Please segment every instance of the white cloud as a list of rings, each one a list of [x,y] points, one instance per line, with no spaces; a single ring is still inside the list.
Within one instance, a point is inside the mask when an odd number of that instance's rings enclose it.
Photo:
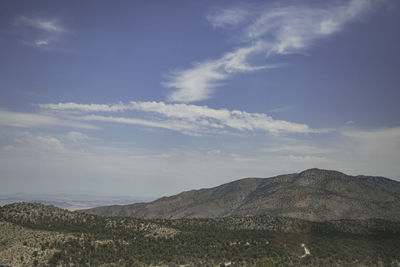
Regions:
[[[36,141],[39,146],[43,148],[52,150],[59,153],[62,152],[64,152],[64,146],[59,139],[49,136],[37,136],[35,141]]]
[[[220,85],[219,81],[227,80],[228,75],[221,71],[222,63],[218,61],[212,61],[199,64],[195,64],[193,68],[186,70],[173,72],[170,76],[170,80],[162,84],[168,88],[175,88],[179,89],[171,93],[168,97],[168,101],[187,102],[192,102],[207,99],[211,97],[212,89]]]
[[[192,123],[188,123],[184,121],[179,121],[175,120],[175,121],[170,120],[162,121],[154,121],[142,119],[133,118],[119,117],[108,116],[94,115],[88,115],[82,117],[76,118],[81,120],[92,121],[109,122],[127,124],[139,125],[147,127],[161,128],[180,132],[185,134],[192,135],[196,135],[196,132],[200,131],[199,125],[194,124]]]
[[[39,107],[44,109],[57,110],[63,111],[66,110],[82,111],[87,112],[121,112],[133,109],[129,106],[122,103],[114,104],[110,105],[106,104],[81,104],[70,102],[66,102],[68,103],[48,104],[39,104]]]
[[[246,9],[242,7],[232,7],[227,9],[219,10],[215,11],[214,13],[210,14],[206,17],[207,19],[213,27],[222,27],[222,28],[236,25],[241,23],[245,21],[245,20],[250,14],[250,12]]]
[[[332,161],[325,157],[315,156],[304,156],[292,155],[288,155],[285,160],[285,161],[290,162],[290,161],[295,162],[301,162],[313,164],[315,166],[320,166],[320,165],[329,163]]]
[[[308,145],[302,145],[297,144],[293,145],[284,145],[274,146],[266,148],[260,149],[260,151],[270,153],[282,152],[286,152],[297,153],[305,155],[316,154],[327,154],[333,152],[333,150],[332,149],[322,148],[314,146]]]
[[[37,127],[50,127],[54,126],[69,127],[87,129],[97,129],[97,127],[89,124],[73,121],[66,119],[61,118],[50,115],[42,114],[31,113],[13,112],[0,109],[0,125],[26,128]]]
[[[300,6],[284,7],[269,10],[265,12],[252,24],[245,30],[248,39],[260,39],[268,40],[271,45],[268,50],[268,54],[286,54],[295,53],[307,48],[315,41],[342,30],[345,24],[353,20],[358,16],[364,13],[370,6],[370,1],[364,0],[353,0],[344,5],[336,5],[320,7],[304,7]]]
[[[47,40],[37,40],[36,42],[35,40],[35,45],[38,46],[45,46],[49,44],[49,41]]]
[[[227,53],[221,60],[223,63],[224,69],[227,73],[244,72],[254,71],[263,69],[268,68],[274,68],[280,66],[275,64],[259,66],[254,66],[250,65],[247,61],[251,55],[264,51],[265,47],[265,43],[261,42],[258,42],[248,47],[243,47],[236,50],[232,52]]]
[[[35,29],[51,33],[63,33],[68,31],[55,20],[52,20],[40,18],[36,18],[23,16],[17,16],[16,21],[17,25],[21,25],[31,27]]]
[[[61,25],[57,20],[53,19],[48,19],[36,17],[18,16],[15,19],[15,26],[16,26],[25,30],[20,33],[23,34],[24,42],[27,45],[43,49],[49,49],[54,48],[54,44],[61,41],[61,36],[62,36],[69,32],[66,28]]]
[[[345,136],[362,139],[369,140],[386,140],[395,139],[396,143],[400,144],[400,137],[400,127],[395,127],[393,128],[387,128],[368,130],[358,130],[353,128],[349,128],[341,131],[341,134]]]
[[[212,97],[213,89],[221,85],[235,73],[254,71],[266,68],[273,68],[280,65],[270,65],[254,66],[251,62],[254,57],[289,54],[300,52],[308,48],[317,40],[342,30],[345,24],[353,20],[365,12],[372,5],[372,1],[366,0],[353,0],[341,5],[334,3],[325,3],[314,6],[296,5],[280,7],[272,7],[268,5],[256,6],[244,6],[229,8],[207,16],[210,23],[215,27],[225,28],[228,26],[243,25],[240,29],[241,33],[234,33],[241,36],[240,41],[245,44],[239,48],[227,53],[218,59],[199,62],[186,70],[174,71],[163,84],[166,88],[176,88],[168,97],[169,101],[186,103],[205,100]]]
[[[80,133],[82,132],[71,131],[66,134],[66,139],[74,143],[77,143],[88,139],[89,138],[86,134]]]
[[[11,143],[12,149],[7,149],[6,153],[24,154],[28,151],[35,151],[37,156],[39,156],[39,153],[63,153],[68,151],[67,146],[68,146],[61,137],[47,134],[45,133],[34,133],[27,131],[22,131],[18,129],[14,129],[14,130],[7,133],[2,133],[3,136],[12,134],[12,139],[7,141]]]
[[[270,112],[277,113],[283,112],[291,109],[293,107],[289,106],[280,106],[282,107],[278,107],[270,110]]]
[[[61,111],[100,112],[109,112],[136,111],[142,114],[135,114],[134,118],[124,117],[106,116],[95,114],[81,116],[76,114],[72,117],[78,120],[111,122],[141,125],[150,127],[163,128],[178,131],[187,134],[220,133],[225,133],[232,130],[245,131],[258,131],[270,133],[319,133],[326,132],[326,129],[313,129],[305,124],[295,123],[282,120],[276,120],[264,113],[250,113],[238,110],[216,109],[210,108],[206,106],[202,106],[187,104],[170,104],[162,102],[133,102],[127,104],[119,103],[114,105],[98,104],[83,104],[71,103],[43,104],[39,107],[49,110]],[[151,119],[146,119],[148,114],[152,114]],[[157,115],[156,119],[153,115]]]
[[[234,73],[254,71],[269,68],[275,68],[280,65],[275,64],[256,66],[249,65],[247,61],[250,57],[252,55],[264,50],[264,45],[262,42],[258,42],[250,47],[243,47],[231,52],[227,53],[221,58],[217,60],[194,64],[192,68],[181,71],[176,71],[169,75],[169,80],[163,83],[164,86],[168,88],[178,88],[168,96],[168,101],[177,102],[182,102],[186,103],[204,100],[212,97],[213,88],[223,85],[223,81],[229,79]]]

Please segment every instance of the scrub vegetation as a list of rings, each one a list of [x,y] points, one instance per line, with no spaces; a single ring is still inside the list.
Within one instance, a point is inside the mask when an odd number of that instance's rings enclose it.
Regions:
[[[120,217],[104,217],[68,211],[51,206],[27,203],[20,203],[3,206],[0,210],[1,235],[0,254],[0,264],[14,266],[156,266],[297,266],[400,266],[400,222],[374,219],[364,220],[344,220],[321,222],[314,222],[293,218],[266,216],[249,216],[208,219],[154,219],[150,220]]]

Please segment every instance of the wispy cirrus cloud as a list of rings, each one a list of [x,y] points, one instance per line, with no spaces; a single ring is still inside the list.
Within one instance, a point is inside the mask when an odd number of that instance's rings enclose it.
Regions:
[[[221,28],[234,27],[238,29],[233,33],[239,36],[239,41],[242,46],[227,53],[218,59],[195,63],[188,69],[172,72],[163,84],[166,88],[175,88],[168,96],[168,101],[185,103],[205,100],[212,96],[214,88],[224,85],[224,81],[232,77],[235,73],[256,71],[267,68],[273,68],[280,65],[268,64],[254,65],[255,60],[261,56],[267,58],[272,55],[282,55],[302,52],[311,46],[315,41],[329,36],[342,30],[345,25],[365,13],[373,5],[371,0],[352,0],[345,2],[329,2],[310,5],[298,4],[287,6],[273,6],[266,4],[255,6],[251,5],[222,9],[207,16],[208,21],[215,28]]]
[[[309,145],[303,145],[305,144],[300,145],[298,144],[290,145],[284,144],[286,145],[276,145],[271,147],[265,148],[260,149],[260,151],[268,153],[273,153],[282,152],[286,153],[288,152],[294,154],[310,155],[317,154],[326,154],[330,153],[334,150],[333,149],[323,148],[315,146]]]
[[[207,20],[210,22],[213,27],[218,28],[232,27],[244,22],[251,14],[250,10],[242,5],[220,10],[216,10],[206,16]]]
[[[49,48],[50,45],[58,41],[60,36],[69,32],[65,27],[60,24],[60,22],[54,19],[49,19],[45,18],[22,16],[17,16],[15,19],[15,26],[26,29],[30,31],[29,37],[24,37],[31,39],[28,41],[24,41],[28,44],[40,48]]]
[[[63,27],[55,20],[46,19],[23,16],[18,16],[16,19],[16,24],[19,25],[27,26],[38,30],[45,31],[51,33],[63,33],[68,31]]]
[[[40,46],[45,46],[49,44],[49,41],[47,40],[37,40],[36,42],[35,40],[35,45],[39,47]]]
[[[143,126],[161,128],[178,131],[184,134],[199,135],[207,133],[225,133],[235,131],[257,131],[269,133],[320,133],[328,131],[327,129],[312,129],[308,125],[280,120],[276,120],[264,113],[249,113],[244,111],[221,109],[215,109],[205,106],[201,106],[189,104],[172,104],[161,102],[136,102],[134,101],[127,104],[120,103],[111,105],[103,104],[85,104],[71,103],[43,104],[39,105],[42,109],[49,110],[56,112],[79,112],[71,117],[77,120],[112,122],[118,123],[142,125]],[[135,111],[135,113],[129,117],[125,116],[107,116],[103,113],[120,113],[129,111]]]
[[[186,70],[174,71],[169,76],[169,80],[162,84],[167,88],[178,88],[168,96],[168,100],[172,102],[182,102],[187,103],[204,100],[210,98],[212,95],[214,88],[223,85],[225,80],[229,79],[234,73],[245,72],[249,72],[269,68],[275,68],[279,66],[278,64],[274,64],[255,66],[248,63],[248,61],[252,55],[262,52],[265,48],[263,43],[259,42],[253,46],[240,48],[234,51],[227,53],[221,58],[217,60],[213,60],[200,63],[195,63],[192,68]]]
[[[283,106],[275,108],[274,108],[270,110],[270,112],[275,113],[285,112],[286,111],[291,109],[293,107],[289,106]]]
[[[0,126],[8,126],[25,128],[44,127],[55,127],[53,126],[62,127],[67,127],[87,129],[98,129],[98,128],[90,124],[79,122],[65,118],[60,117],[49,114],[33,113],[14,112],[0,109]]]

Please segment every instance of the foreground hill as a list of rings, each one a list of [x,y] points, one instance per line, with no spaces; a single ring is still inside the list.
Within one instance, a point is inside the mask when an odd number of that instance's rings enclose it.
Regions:
[[[199,219],[178,219],[174,220],[158,219],[144,219],[113,217],[104,217],[73,212],[39,204],[19,203],[0,207],[0,266],[222,266],[226,265],[235,266],[400,266],[400,222],[377,219],[357,220],[345,220],[322,222],[312,222],[296,218],[274,217],[269,215]]]
[[[400,182],[381,177],[363,176],[351,176],[335,171],[316,169],[310,169],[299,173],[283,175],[270,178],[248,178],[235,181],[212,188],[188,191],[173,196],[161,198],[152,202],[118,206],[118,205],[101,207],[80,211],[85,213],[109,216],[127,216],[139,218],[211,218],[233,216],[258,215],[266,214],[274,216],[282,216],[298,218],[314,221],[320,221],[344,219],[359,219],[378,218],[390,220],[400,220]]]

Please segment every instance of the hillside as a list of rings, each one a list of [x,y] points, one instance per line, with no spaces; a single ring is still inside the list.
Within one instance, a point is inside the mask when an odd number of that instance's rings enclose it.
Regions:
[[[323,222],[313,222],[294,218],[276,217],[265,215],[258,216],[228,217],[209,219],[178,219],[174,220],[107,217],[78,213],[40,204],[24,203],[17,203],[0,207],[0,265],[13,266],[224,266],[223,264],[234,266],[400,266],[400,222],[387,221],[378,219],[358,220],[346,220]]]
[[[363,176],[350,176],[336,171],[316,169],[310,169],[300,173],[283,175],[270,178],[246,178],[218,186],[213,188],[187,191],[173,196],[161,198],[152,202],[118,206],[119,205],[101,207],[79,211],[85,213],[109,216],[127,216],[139,218],[211,218],[233,216],[258,215],[265,214],[275,216],[283,216],[304,219],[314,221],[322,221],[344,219],[359,219],[378,218],[390,220],[400,220],[400,182],[381,177]]]

